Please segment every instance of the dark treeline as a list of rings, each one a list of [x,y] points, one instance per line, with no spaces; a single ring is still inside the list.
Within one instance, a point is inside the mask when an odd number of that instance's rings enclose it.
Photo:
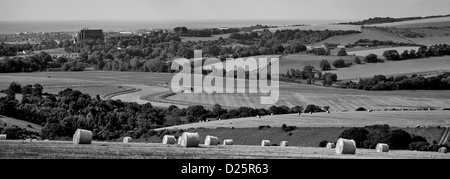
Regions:
[[[239,29],[235,28],[220,29],[216,28],[201,29],[195,30],[197,29],[189,29],[183,26],[184,27],[176,27],[174,28],[174,32],[178,35],[184,37],[209,37],[213,35],[217,35],[226,34],[232,33],[239,32]]]
[[[370,46],[404,46],[419,46],[418,44],[410,43],[401,42],[385,41],[376,40],[364,39],[360,39],[357,41],[350,45],[352,46],[356,46],[360,44],[370,44]]]
[[[383,55],[387,60],[391,60],[395,61],[402,60],[417,58],[424,58],[428,57],[439,56],[450,55],[450,46],[446,44],[437,44],[429,47],[425,46],[421,46],[418,50],[417,52],[414,50],[409,50],[411,51],[406,50],[399,54],[399,52],[395,50],[389,50],[384,52]]]
[[[93,97],[75,90],[67,89],[60,91],[57,95],[47,94],[43,94],[41,85],[37,84],[33,86],[29,85],[23,87],[16,83],[12,83],[8,89],[4,91],[8,96],[0,98],[0,114],[3,115],[27,121],[44,126],[40,134],[42,138],[59,139],[70,138],[77,128],[87,129],[93,131],[95,140],[107,140],[119,138],[125,134],[135,136],[132,138],[138,138],[145,134],[155,132],[151,129],[162,127],[187,123],[218,119],[225,119],[276,114],[296,113],[307,112],[319,112],[324,111],[319,107],[314,105],[310,105],[305,108],[298,106],[290,108],[286,106],[273,106],[268,109],[257,109],[246,107],[228,110],[223,108],[217,104],[211,109],[198,105],[185,108],[179,108],[173,105],[167,108],[158,108],[154,107],[149,103],[142,105],[135,103],[122,102],[119,100],[101,100],[99,96]],[[20,101],[15,98],[15,93],[22,93],[23,97]]]
[[[344,88],[350,88],[364,90],[370,90],[374,91],[383,90],[445,90],[450,89],[450,72],[445,72],[447,73],[440,74],[436,76],[426,78],[421,76],[414,75],[411,77],[404,76],[400,76],[394,77],[392,76],[388,78],[382,75],[377,75],[370,79],[360,79],[359,83],[351,82],[346,82],[339,85]]]
[[[317,80],[322,80],[322,84],[325,86],[330,86],[334,83],[337,82],[337,74],[327,73],[322,74],[322,72],[318,70],[316,70],[313,66],[309,65],[305,65],[307,66],[304,66],[303,71],[296,69],[292,69],[288,70],[285,74],[280,74],[280,81],[291,82],[298,83],[302,83],[305,79],[307,84],[315,84],[316,79]]]
[[[405,17],[401,18],[383,17],[378,17],[370,18],[365,20],[354,22],[340,23],[340,24],[359,25],[364,25],[377,24],[386,23],[397,22],[413,20],[425,19],[432,18],[442,17],[446,17],[450,16],[450,15],[436,15],[434,16],[416,17]]]

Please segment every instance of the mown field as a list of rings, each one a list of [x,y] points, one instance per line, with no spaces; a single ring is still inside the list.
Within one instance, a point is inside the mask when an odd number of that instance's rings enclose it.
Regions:
[[[352,111],[360,107],[364,107],[368,109],[378,109],[380,110],[396,108],[441,108],[450,107],[450,99],[440,98],[409,97],[392,96],[364,95],[340,94],[310,93],[292,92],[281,91],[277,104],[275,105],[285,105],[290,107],[298,105],[305,106],[312,104],[323,106],[330,106],[332,110],[340,111],[343,110],[348,110]],[[258,93],[241,93],[225,94],[182,93],[167,97],[168,100],[190,102],[213,105],[217,103],[223,106],[234,107],[238,107],[243,106],[255,108],[269,108],[273,104],[261,104],[260,99],[261,96],[267,96],[269,95]]]
[[[295,114],[290,114],[267,116],[261,116],[261,118],[253,117],[211,121],[210,122],[194,123],[168,127],[162,129],[169,129],[210,128],[214,129],[218,127],[233,128],[254,128],[264,125],[268,125],[274,127],[279,127],[283,124],[300,127],[363,127],[368,125],[383,124],[404,128],[408,127],[412,128],[418,125],[422,126],[450,126],[450,119],[447,117],[450,115],[450,111],[438,110],[433,111],[376,111],[370,112],[364,111],[358,112],[354,111],[350,112],[337,112],[323,113],[303,114],[299,115]]]
[[[413,59],[398,61],[385,61],[385,63],[364,64],[360,65],[354,64],[353,66],[346,68],[341,68],[338,70],[331,72],[337,74],[339,80],[350,79],[355,79],[356,77],[363,78],[372,77],[379,74],[387,76],[393,75],[397,75],[419,73],[435,71],[446,71],[450,70],[450,60],[448,60],[449,57],[442,56],[444,57],[434,57],[418,59]]]
[[[406,159],[415,158],[431,159],[450,158],[450,155],[434,152],[400,151],[391,151],[387,153],[378,153],[374,150],[364,149],[357,149],[356,155],[336,155],[334,149],[303,147],[265,147],[242,145],[205,147],[201,146],[198,148],[184,148],[173,145],[168,145],[152,143],[127,143],[95,142],[90,145],[74,145],[70,142],[54,141],[48,141],[25,143],[21,141],[0,141],[0,158],[4,159],[11,158],[28,158],[45,159],[49,158],[58,159],[91,159],[93,158],[100,159],[104,158],[109,159],[113,158],[120,159],[130,158],[135,159],[259,159],[269,159],[273,158],[286,159],[317,159],[335,158],[350,159],[354,158],[375,159],[402,158]]]

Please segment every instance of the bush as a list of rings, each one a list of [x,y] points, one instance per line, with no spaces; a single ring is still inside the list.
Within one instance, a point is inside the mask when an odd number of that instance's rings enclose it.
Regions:
[[[355,110],[357,111],[367,111],[365,108],[361,107],[360,107]]]
[[[305,114],[306,113],[314,112],[312,113],[319,112],[326,112],[323,110],[318,106],[312,105],[308,105],[305,110]]]
[[[401,58],[397,50],[388,50],[384,52],[383,55],[387,60],[400,60]]]
[[[363,146],[364,141],[367,139],[369,132],[367,129],[358,127],[352,127],[354,128],[347,129],[342,132],[339,136],[338,138],[351,139],[355,140],[356,146],[357,147],[359,148]]]
[[[266,128],[268,129],[272,128],[268,125],[263,125],[258,127],[260,131],[261,130]]]
[[[347,67],[347,66],[346,62],[342,59],[337,59],[339,60],[335,60],[333,63],[333,66],[336,68],[342,68]]]
[[[389,132],[389,144],[390,148],[395,149],[408,149],[411,142],[411,135],[407,132],[403,130],[399,129],[397,129]]]
[[[326,71],[331,69],[331,65],[329,64],[327,60],[323,60],[321,61],[319,66],[320,66],[321,71]]]
[[[282,130],[285,132],[289,132],[294,130],[298,128],[295,126],[287,126],[284,124],[283,123]]]
[[[361,59],[360,61],[359,57],[356,57],[354,60],[355,64],[361,64]]]
[[[319,147],[322,147],[323,148],[324,146],[325,148],[328,142],[327,140],[323,140],[319,143]]]
[[[377,55],[373,54],[371,54],[367,55],[364,59],[364,61],[367,63],[373,63],[382,62],[378,59]]]
[[[414,143],[410,143],[408,146],[410,151],[411,150],[424,151],[428,151],[429,149],[429,145],[431,145],[427,142],[412,142]]]
[[[346,56],[347,54],[345,48],[341,48],[338,52],[337,55],[340,56]]]

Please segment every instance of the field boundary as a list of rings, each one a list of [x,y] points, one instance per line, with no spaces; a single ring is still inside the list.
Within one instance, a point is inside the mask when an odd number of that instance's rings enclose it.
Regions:
[[[442,145],[448,142],[450,135],[450,127],[446,127],[446,129],[443,134],[438,144],[441,145]]]

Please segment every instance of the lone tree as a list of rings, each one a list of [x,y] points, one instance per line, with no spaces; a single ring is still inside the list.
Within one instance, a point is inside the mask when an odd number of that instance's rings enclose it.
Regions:
[[[370,54],[368,55],[364,58],[364,61],[367,63],[375,63],[379,62],[379,60],[377,56],[378,55],[372,54]]]
[[[359,57],[356,57],[354,60],[355,64],[361,64],[361,61]]]
[[[320,67],[321,71],[327,71],[331,69],[331,65],[329,64],[327,60],[325,60],[325,59],[320,62]]]
[[[401,59],[399,54],[397,50],[388,50],[384,52],[383,55],[387,60],[399,60]]]
[[[340,56],[346,56],[347,54],[346,50],[344,49],[346,48],[342,48],[338,51],[337,55]]]
[[[339,60],[335,60],[333,63],[333,66],[336,68],[342,68],[347,67],[347,66],[346,62],[342,59],[337,59]]]

